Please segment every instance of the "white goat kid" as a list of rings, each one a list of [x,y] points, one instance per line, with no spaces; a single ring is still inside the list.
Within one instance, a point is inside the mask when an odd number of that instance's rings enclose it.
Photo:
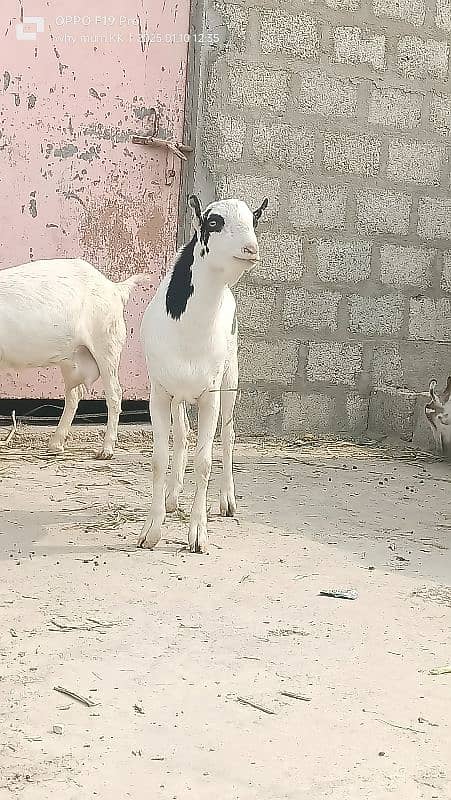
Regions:
[[[122,396],[118,375],[119,362],[126,335],[124,307],[134,286],[143,280],[143,276],[135,276],[121,283],[112,283],[89,263],[79,259],[57,259],[36,262],[0,270],[0,369],[18,370],[56,365],[60,367],[65,385],[65,405],[61,419],[48,445],[53,453],[63,452],[65,442],[79,403],[84,394],[101,375],[109,414],[103,446],[97,457],[107,459],[112,457],[117,435]]]
[[[436,392],[437,384],[436,380],[431,381],[429,387],[429,392],[430,398],[425,408],[426,417],[431,427],[437,451],[446,460],[451,460],[451,375],[447,380],[446,386],[441,395]]]
[[[233,516],[236,509],[232,464],[234,437],[233,418],[238,378],[236,305],[230,288],[260,259],[255,228],[267,204],[267,200],[253,213],[244,202],[234,199],[213,202],[203,213],[196,197],[192,196],[189,202],[194,211],[194,235],[190,242],[177,254],[172,273],[165,277],[144,315],[141,333],[148,366],[151,392],[150,409],[154,436],[153,471],[153,494],[150,512],[137,545],[151,549],[160,541],[166,512],[177,509],[185,472],[189,428],[184,402],[198,404],[198,440],[195,461],[196,491],[189,524],[189,545],[192,552],[207,552],[207,491],[212,461],[212,447],[220,410],[222,415],[223,470],[220,499],[221,514]],[[170,479],[166,488],[166,477],[169,461],[169,439],[172,415],[174,451]]]

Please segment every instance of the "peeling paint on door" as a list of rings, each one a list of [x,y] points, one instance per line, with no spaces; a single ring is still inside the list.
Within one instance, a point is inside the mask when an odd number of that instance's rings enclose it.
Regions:
[[[156,115],[159,121],[159,136],[181,141],[183,131],[189,10],[190,0],[97,0],[94,13],[91,0],[58,0],[52,3],[33,4],[33,16],[28,24],[19,0],[3,0],[0,15],[4,30],[0,60],[0,221],[1,232],[0,269],[40,258],[84,257],[115,281],[138,272],[149,272],[157,285],[175,250],[180,167],[163,149],[133,145],[131,136],[152,134]],[[138,290],[127,311],[129,334],[120,374],[126,398],[147,397],[146,374],[138,339],[140,316],[150,297],[150,290]],[[63,391],[55,372],[41,370],[1,379],[1,396],[20,397],[60,397]]]

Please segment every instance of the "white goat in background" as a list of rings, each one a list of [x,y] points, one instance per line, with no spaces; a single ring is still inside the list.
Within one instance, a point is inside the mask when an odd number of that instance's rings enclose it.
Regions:
[[[186,464],[189,427],[184,402],[199,405],[198,440],[195,461],[196,491],[189,522],[189,545],[192,552],[207,552],[207,491],[212,462],[212,447],[220,410],[222,415],[223,470],[220,499],[220,514],[233,516],[236,509],[232,464],[234,437],[233,418],[238,378],[236,304],[229,287],[234,285],[245,271],[251,269],[259,259],[259,250],[255,232],[256,225],[268,203],[266,199],[253,213],[244,202],[234,199],[213,202],[202,212],[198,198],[192,195],[189,202],[194,212],[195,235],[176,257],[172,273],[166,276],[144,314],[141,332],[149,373],[151,391],[150,408],[154,439],[153,466],[153,494],[150,512],[138,542],[139,546],[151,549],[160,541],[166,512],[177,510]],[[166,477],[169,461],[169,441],[172,414],[174,448],[171,475],[166,488]]]
[[[60,367],[65,385],[65,405],[61,419],[49,442],[50,451],[57,453],[62,452],[79,403],[85,393],[101,375],[109,414],[103,446],[97,457],[107,459],[112,457],[116,441],[122,396],[118,375],[119,362],[126,337],[124,308],[135,285],[144,281],[144,276],[134,276],[121,283],[113,283],[87,262],[79,259],[56,259],[34,262],[20,266],[0,270],[0,369],[18,370],[55,365]]]
[[[448,376],[446,386],[441,394],[436,393],[437,385],[437,380],[430,381],[429,390],[430,399],[425,407],[426,417],[431,427],[436,448],[439,454],[443,456],[445,460],[451,460],[451,376]]]

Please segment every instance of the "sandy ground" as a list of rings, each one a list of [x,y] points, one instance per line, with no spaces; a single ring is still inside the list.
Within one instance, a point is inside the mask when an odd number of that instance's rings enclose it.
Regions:
[[[187,532],[183,513],[167,520],[167,540],[154,552],[136,550],[135,543],[149,500],[150,472],[149,445],[139,435],[121,447],[112,463],[94,461],[94,441],[72,443],[66,456],[49,459],[35,437],[36,430],[0,453],[0,798],[72,800],[142,798],[210,800],[352,800],[451,798],[451,673],[432,675],[431,670],[451,665],[450,466],[380,445],[306,441],[288,447],[252,442],[238,445],[236,475],[240,507],[236,521],[217,517],[219,462],[216,457],[211,491],[210,556],[191,555],[182,549]],[[320,590],[343,587],[358,590],[356,601],[319,596]],[[92,700],[90,707],[53,690],[60,685]],[[188,508],[193,485],[189,473],[183,508]],[[265,711],[240,702],[239,697],[260,705]]]

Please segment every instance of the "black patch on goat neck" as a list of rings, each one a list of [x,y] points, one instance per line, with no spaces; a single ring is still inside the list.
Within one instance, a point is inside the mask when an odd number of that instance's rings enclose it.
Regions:
[[[174,266],[166,295],[166,309],[168,314],[174,319],[179,320],[186,309],[188,301],[194,291],[194,287],[192,283],[192,267],[194,260],[194,249],[197,242],[197,233],[195,233],[192,239],[182,250]]]
[[[224,218],[221,215],[207,212],[202,219],[200,231],[200,241],[202,245],[201,255],[204,255],[209,252],[208,243],[211,233],[218,233],[224,228],[225,222]]]

